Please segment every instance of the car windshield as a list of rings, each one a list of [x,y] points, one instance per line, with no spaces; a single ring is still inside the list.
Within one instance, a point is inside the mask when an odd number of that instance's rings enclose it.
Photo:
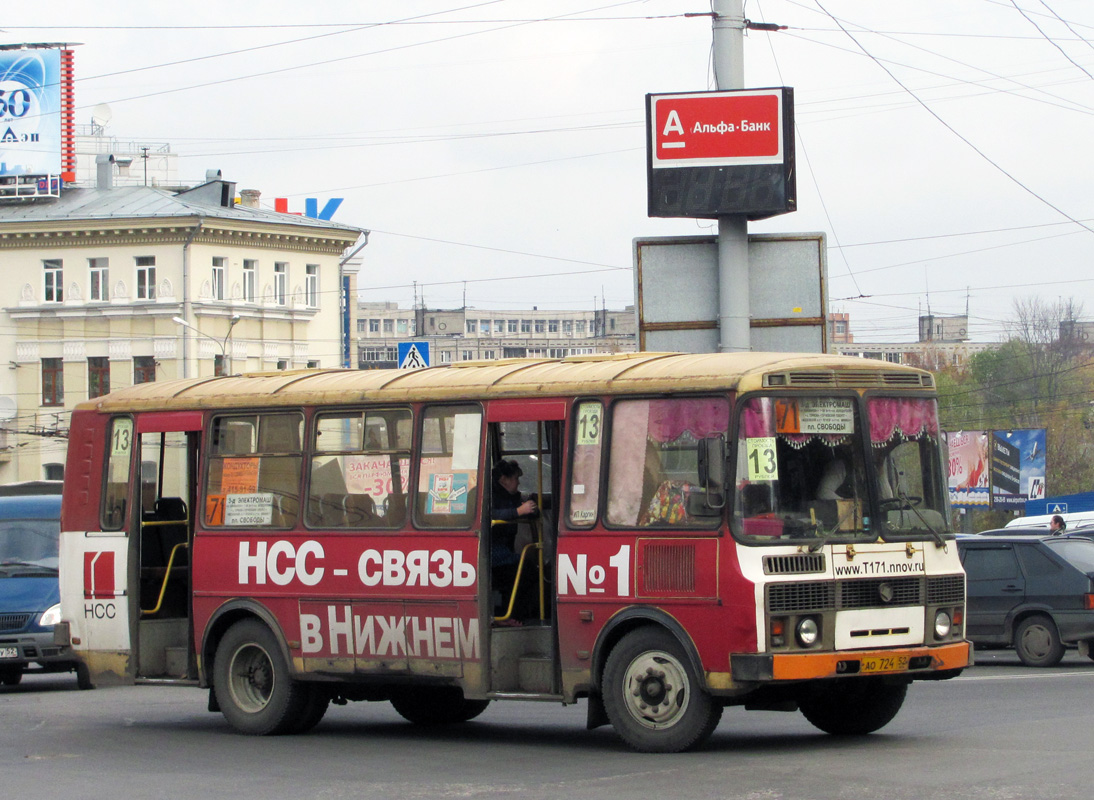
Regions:
[[[1060,538],[1047,541],[1055,552],[1084,573],[1094,573],[1094,541],[1075,538]]]
[[[0,568],[7,566],[32,565],[56,570],[58,562],[59,520],[25,519],[0,519]]]

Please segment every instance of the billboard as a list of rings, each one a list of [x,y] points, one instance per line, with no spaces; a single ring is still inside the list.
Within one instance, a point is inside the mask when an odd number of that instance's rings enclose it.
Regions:
[[[990,506],[989,473],[990,452],[989,445],[990,431],[959,431],[957,432],[944,432],[943,437],[948,449],[948,484],[951,505],[958,506],[986,508]]]
[[[1044,428],[1003,431],[967,431],[945,432],[943,436],[948,448],[948,481],[951,504],[955,506],[1003,509],[1025,509],[1027,500],[1044,499],[1046,486],[1046,436]]]
[[[992,485],[992,508],[1024,510],[1028,500],[1044,499],[1046,480],[1046,431],[1042,428],[1006,431],[993,431],[992,438],[991,481]]]
[[[61,50],[54,48],[31,48],[27,49],[0,49],[0,176],[55,175],[61,173],[62,132],[61,107]]]
[[[655,217],[712,218],[727,215],[746,215],[751,219],[759,219],[796,210],[794,155],[793,90],[787,87],[763,89],[647,95],[647,156],[648,216]]]

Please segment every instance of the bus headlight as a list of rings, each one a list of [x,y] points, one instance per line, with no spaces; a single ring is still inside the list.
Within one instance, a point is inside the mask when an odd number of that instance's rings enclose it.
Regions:
[[[936,613],[934,625],[935,634],[937,639],[943,639],[949,636],[952,628],[950,615],[945,611],[941,610]]]
[[[55,604],[45,611],[41,616],[38,622],[39,626],[44,627],[51,627],[57,624],[61,619],[61,608],[60,604]]]
[[[805,617],[799,621],[796,627],[796,637],[799,644],[803,647],[811,647],[815,645],[819,637],[819,627],[815,619],[811,617]]]

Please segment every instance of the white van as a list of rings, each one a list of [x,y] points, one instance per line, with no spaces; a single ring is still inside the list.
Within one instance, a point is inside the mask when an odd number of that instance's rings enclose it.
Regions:
[[[1081,512],[1063,513],[1059,515],[1063,518],[1066,524],[1066,529],[1070,532],[1080,528],[1086,528],[1094,525],[1094,510]],[[1005,528],[1023,527],[1034,528],[1049,528],[1050,522],[1054,514],[1017,517],[1007,522]]]

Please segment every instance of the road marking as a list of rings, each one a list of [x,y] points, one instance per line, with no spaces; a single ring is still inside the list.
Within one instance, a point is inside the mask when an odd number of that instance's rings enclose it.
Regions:
[[[1082,671],[1080,672],[1062,672],[1047,674],[1013,675],[983,676],[961,676],[956,680],[965,681],[983,681],[1006,680],[1020,680],[1053,678],[1076,677],[1082,676],[1089,677],[1094,677],[1094,671]]]

